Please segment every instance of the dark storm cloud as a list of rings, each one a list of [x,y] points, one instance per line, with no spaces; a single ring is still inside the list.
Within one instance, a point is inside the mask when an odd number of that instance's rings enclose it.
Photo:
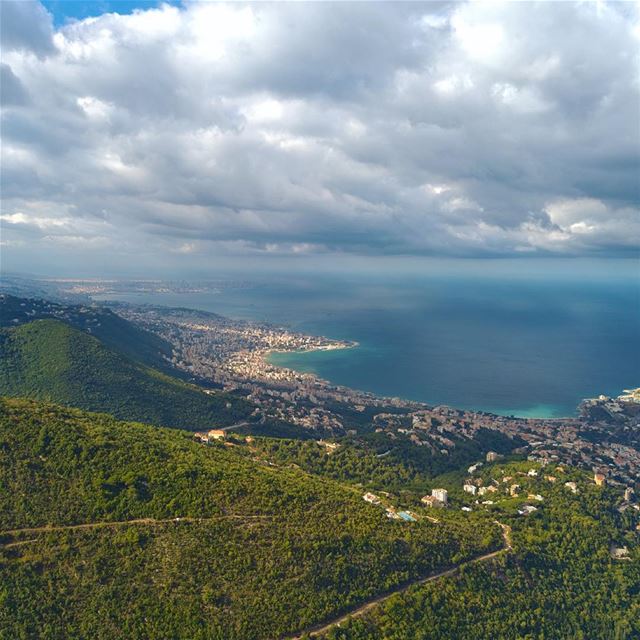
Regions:
[[[637,72],[640,19],[635,8],[599,3],[545,3],[437,4],[433,3],[241,4],[187,3],[184,8],[165,6],[124,16],[112,14],[72,23],[53,34],[49,16],[38,3],[3,3],[3,242],[15,250],[46,252],[48,247],[111,252],[136,258],[140,250],[202,256],[208,253],[341,253],[439,255],[628,254],[639,244],[639,105]]]

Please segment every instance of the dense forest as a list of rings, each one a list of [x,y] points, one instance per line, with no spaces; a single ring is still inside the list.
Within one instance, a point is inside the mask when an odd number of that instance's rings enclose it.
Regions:
[[[490,562],[469,565],[454,576],[413,588],[390,599],[364,617],[352,620],[327,633],[324,640],[470,640],[499,638],[503,640],[630,640],[640,638],[640,514],[634,509],[618,510],[621,501],[620,490],[599,489],[582,473],[573,471],[571,477],[562,477],[563,482],[552,485],[542,479],[527,479],[528,491],[544,490],[545,499],[529,517],[501,514],[499,518],[512,526],[513,551]],[[611,557],[611,549],[616,546],[629,550],[628,558],[616,560]],[[579,490],[576,496],[564,486],[564,480],[578,480]]]
[[[253,448],[254,453],[279,464],[294,464],[308,472],[363,486],[401,492],[422,493],[434,486],[434,479],[449,472],[457,471],[484,457],[489,450],[507,454],[521,444],[496,431],[481,429],[473,440],[465,438],[450,436],[455,446],[446,456],[427,447],[417,447],[409,439],[401,436],[390,442],[386,434],[368,433],[340,438],[335,442],[338,446],[328,454],[326,448],[315,441],[286,438],[258,438]]]
[[[41,319],[11,328],[0,329],[0,395],[25,396],[112,414],[119,418],[193,430],[232,424],[249,416],[253,407],[245,400],[230,394],[214,391],[206,393],[197,387],[168,376],[131,359],[108,347],[96,338],[59,320]]]
[[[160,337],[131,323],[104,306],[69,304],[36,298],[22,298],[7,294],[0,294],[0,327],[12,327],[41,319],[58,319],[81,331],[89,333],[97,338],[108,347],[132,359],[164,372],[176,375],[180,371],[168,364],[172,351],[171,345]]]
[[[332,627],[325,635],[328,640],[484,639],[543,640],[565,638],[627,640],[640,637],[640,512],[623,502],[620,487],[596,487],[585,471],[507,459],[480,467],[472,480],[479,486],[497,486],[491,500],[483,503],[461,490],[465,469],[436,476],[412,475],[400,461],[379,463],[381,459],[344,440],[333,453],[322,444],[235,436],[209,447],[195,442],[187,432],[118,421],[109,416],[24,400],[0,400],[0,638],[89,638],[280,639],[353,610],[360,604],[438,570],[463,565],[456,574],[397,593],[367,613]],[[383,505],[365,504],[358,479],[370,473],[379,488],[387,478],[402,490],[382,493]],[[437,485],[449,489],[449,509],[429,509],[420,504],[421,491]],[[463,564],[504,545],[498,523],[511,528],[512,549],[484,562]],[[389,504],[412,510],[418,521],[407,522],[385,518],[384,507]],[[517,510],[533,502],[537,509],[526,517]],[[626,548],[625,559],[612,558],[614,548]],[[517,480],[520,495],[511,496],[507,488]],[[576,494],[564,482],[576,482]]]
[[[240,444],[200,445],[185,432],[117,421],[108,416],[23,400],[0,400],[0,639],[26,639],[203,638],[273,639],[321,621],[411,579],[500,547],[502,534],[489,515],[479,514],[471,520],[453,512],[437,524],[421,518],[417,523],[389,520],[381,507],[365,503],[359,490],[294,469],[256,462],[239,453]]]

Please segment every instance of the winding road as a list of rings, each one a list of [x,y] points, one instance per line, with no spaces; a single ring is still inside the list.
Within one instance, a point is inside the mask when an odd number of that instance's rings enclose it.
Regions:
[[[423,584],[453,575],[463,567],[492,559],[512,549],[511,532],[511,527],[496,521],[494,522],[501,527],[504,544],[501,549],[481,555],[444,570],[424,576],[408,582],[390,592],[384,593],[347,612],[312,627],[303,630],[295,635],[282,638],[281,640],[302,640],[305,636],[312,637],[318,637],[323,635],[333,628],[353,618],[361,617],[379,605],[395,595],[404,592],[413,586]],[[271,518],[267,515],[252,515],[231,514],[207,518],[179,517],[163,519],[144,518],[121,521],[108,521],[67,525],[47,525],[35,527],[7,530],[0,532],[0,536],[9,536],[70,530],[81,530],[138,525],[147,526],[168,523],[198,523],[231,519],[250,520]],[[9,548],[38,541],[35,539],[0,543],[0,547]]]
[[[489,560],[509,551],[512,550],[511,527],[495,521],[502,529],[504,545],[501,549],[476,557],[452,567],[411,581],[390,592],[384,593],[348,612],[312,627],[304,630],[293,636],[286,636],[280,640],[302,640],[305,636],[312,638],[322,636],[333,628],[353,618],[361,617],[385,601],[397,594],[404,592],[413,586],[423,584],[453,575],[463,567]]]

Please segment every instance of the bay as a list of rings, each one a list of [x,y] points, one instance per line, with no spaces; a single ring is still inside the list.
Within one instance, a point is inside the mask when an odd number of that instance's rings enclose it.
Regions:
[[[151,294],[118,294],[111,297],[132,302],[196,308],[238,318],[272,322],[298,331],[359,342],[358,347],[345,350],[270,355],[272,363],[316,374],[335,383],[380,394],[507,415],[550,417],[573,415],[581,399],[602,393],[616,395],[626,388],[640,385],[640,289],[637,280],[608,278],[596,281],[573,279],[450,277],[292,277],[268,279],[249,287],[223,289],[219,293]]]

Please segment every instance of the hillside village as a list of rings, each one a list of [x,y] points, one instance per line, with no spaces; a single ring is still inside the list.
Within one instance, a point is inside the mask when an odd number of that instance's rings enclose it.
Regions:
[[[589,485],[602,488],[606,487],[606,476],[595,472],[590,483],[584,476],[576,480],[565,480],[566,468],[562,465],[557,465],[547,473],[547,465],[537,464],[525,471],[522,467],[527,465],[510,463],[503,469],[495,465],[490,466],[489,475],[476,473],[483,463],[479,462],[468,468],[469,477],[464,480],[461,487],[453,488],[454,498],[450,500],[449,490],[441,487],[433,488],[430,494],[423,496],[420,500],[421,506],[429,509],[443,509],[456,508],[467,513],[476,510],[486,510],[504,512],[511,515],[528,516],[536,512],[546,498],[544,493],[557,485],[576,496],[580,491],[589,489]],[[379,495],[367,491],[362,497],[365,502],[383,507],[388,518],[415,521],[424,516],[437,523],[437,518],[424,513],[417,513],[408,509],[400,510],[390,502],[390,494],[384,492]],[[640,505],[635,498],[635,493],[633,487],[625,487],[623,491],[617,490],[619,497],[619,511],[623,512],[630,508],[640,513]],[[640,524],[635,528],[640,533]],[[488,462],[492,461],[488,455]]]
[[[381,510],[387,519],[411,523],[416,522],[424,518],[433,523],[441,522],[439,511],[484,512],[527,518],[542,508],[552,492],[559,490],[567,496],[577,496],[587,492],[607,490],[609,483],[606,475],[597,471],[590,476],[583,471],[578,471],[562,463],[552,463],[547,460],[529,460],[525,461],[503,460],[504,456],[494,451],[488,451],[484,460],[475,462],[466,469],[466,477],[457,485],[448,483],[448,488],[436,485],[429,493],[418,498],[413,496],[411,491],[398,494],[383,490],[367,491],[362,494],[363,501]],[[193,434],[194,439],[204,444],[225,444],[231,447],[242,447],[255,452],[253,436],[238,436],[228,429],[214,429],[207,432],[197,432]],[[633,486],[621,486],[616,481],[612,490],[616,496],[617,508],[620,513],[630,510],[636,513],[635,533],[640,534],[640,505]],[[315,443],[325,451],[325,455],[331,455],[340,447],[339,443],[320,439]],[[626,553],[619,548],[612,548],[613,559],[626,559]],[[276,467],[280,466],[266,457],[251,457],[255,461]]]

